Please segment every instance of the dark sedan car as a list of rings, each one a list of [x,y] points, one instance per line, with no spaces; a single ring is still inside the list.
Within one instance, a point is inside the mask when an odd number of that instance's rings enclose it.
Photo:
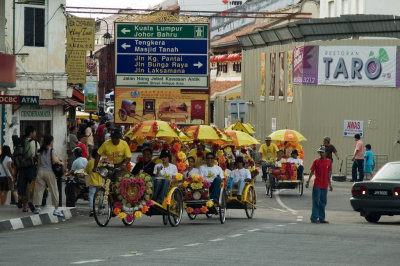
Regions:
[[[352,195],[350,202],[354,210],[354,211],[360,212],[360,216],[364,216],[367,221],[377,223],[382,215],[389,215],[391,216],[400,214],[400,162],[391,162],[386,164],[379,170],[371,181],[367,182],[358,182],[353,185],[352,190]]]

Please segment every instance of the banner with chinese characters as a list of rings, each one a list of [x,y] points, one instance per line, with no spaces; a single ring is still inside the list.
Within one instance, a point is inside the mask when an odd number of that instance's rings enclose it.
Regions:
[[[86,51],[76,50],[67,50],[66,61],[66,71],[68,75],[68,83],[78,84],[82,84],[86,82]]]
[[[260,70],[261,78],[260,95],[260,101],[265,101],[266,93],[266,53],[261,53],[260,58]]]
[[[200,93],[182,93],[180,89],[149,89],[127,88],[115,88],[115,116],[114,121],[118,124],[130,124],[150,120],[159,120],[176,123],[180,125],[209,124],[209,95]]]
[[[76,50],[91,51],[95,50],[94,42],[95,26],[95,20],[90,18],[69,17],[67,20],[67,50]]]

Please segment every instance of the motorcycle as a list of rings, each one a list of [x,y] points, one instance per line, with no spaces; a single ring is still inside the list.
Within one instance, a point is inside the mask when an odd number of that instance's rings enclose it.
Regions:
[[[86,175],[83,170],[75,170],[71,176],[66,176],[65,179],[66,187],[65,185],[66,202],[66,206],[69,207],[75,207],[75,204],[79,198],[87,201],[89,200],[89,188],[86,184],[85,177]]]

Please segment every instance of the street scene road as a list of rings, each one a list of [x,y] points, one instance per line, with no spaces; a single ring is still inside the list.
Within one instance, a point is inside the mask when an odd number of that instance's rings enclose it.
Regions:
[[[272,199],[266,197],[263,183],[259,180],[256,184],[257,198],[257,208],[253,219],[247,219],[243,210],[228,210],[226,223],[221,225],[217,217],[207,219],[204,215],[191,222],[185,214],[181,224],[176,228],[162,225],[161,216],[145,217],[136,220],[131,227],[124,226],[118,218],[113,218],[108,226],[104,228],[98,227],[93,218],[88,217],[88,203],[80,200],[78,206],[79,216],[63,223],[14,231],[4,232],[0,234],[2,244],[0,261],[0,265],[71,265],[77,264],[92,265],[396,265],[399,259],[398,227],[400,223],[400,217],[382,217],[378,224],[371,224],[352,210],[349,203],[351,182],[333,183],[333,192],[328,193],[327,219],[331,224],[311,224],[309,219],[311,212],[311,189],[305,189],[303,197],[299,195],[297,190],[277,190]]]

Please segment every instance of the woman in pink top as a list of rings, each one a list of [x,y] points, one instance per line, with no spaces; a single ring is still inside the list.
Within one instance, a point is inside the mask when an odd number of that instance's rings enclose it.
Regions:
[[[356,181],[362,182],[364,178],[364,152],[365,154],[364,146],[359,134],[355,134],[354,136],[356,143],[354,154],[352,158],[353,163],[352,168],[352,178],[351,182],[358,182]],[[357,181],[357,168],[358,170],[359,174],[359,178]]]

